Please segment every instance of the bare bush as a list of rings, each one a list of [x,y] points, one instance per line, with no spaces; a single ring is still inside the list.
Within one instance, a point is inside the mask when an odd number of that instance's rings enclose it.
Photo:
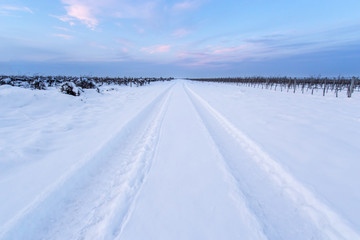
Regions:
[[[39,90],[44,90],[50,87],[55,87],[60,88],[60,91],[75,96],[79,96],[81,89],[96,89],[99,93],[100,91],[99,87],[105,85],[124,85],[132,87],[134,86],[138,87],[157,81],[169,81],[174,79],[172,78],[136,78],[124,77],[122,78],[118,77],[114,78],[106,77],[83,77],[61,76],[10,76],[0,75],[0,85],[8,85]],[[72,91],[71,88],[75,88],[73,87],[77,87],[79,91]]]
[[[66,82],[61,85],[60,90],[62,93],[74,96],[78,96],[80,95],[80,91],[78,87],[72,82]]]

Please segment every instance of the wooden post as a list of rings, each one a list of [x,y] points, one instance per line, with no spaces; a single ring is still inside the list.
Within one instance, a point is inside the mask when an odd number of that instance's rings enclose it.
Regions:
[[[348,88],[348,93],[347,91],[348,98],[351,98],[351,96],[354,90],[355,81],[355,77],[352,77],[350,85]]]
[[[338,86],[336,84],[336,91],[335,89],[336,93],[336,97],[338,97]]]

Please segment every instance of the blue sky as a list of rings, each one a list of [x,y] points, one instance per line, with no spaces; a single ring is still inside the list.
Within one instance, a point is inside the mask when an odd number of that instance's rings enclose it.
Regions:
[[[39,0],[35,1],[23,0],[0,0],[0,73],[11,74],[39,74],[147,76],[201,76],[286,75],[302,76],[317,75],[359,75],[360,49],[360,0],[296,0],[292,1],[286,0],[140,0]]]

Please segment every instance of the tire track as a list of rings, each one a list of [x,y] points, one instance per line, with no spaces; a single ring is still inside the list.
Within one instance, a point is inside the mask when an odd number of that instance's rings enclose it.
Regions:
[[[266,239],[255,217],[249,210],[237,187],[234,180],[224,175],[224,163],[210,136],[184,90],[183,81],[179,81],[175,87],[169,103],[169,107],[162,125],[158,149],[152,169],[134,205],[133,211],[118,239],[260,239]]]
[[[0,232],[0,239],[113,239],[121,229],[122,222],[128,214],[131,204],[145,179],[150,168],[157,144],[161,123],[166,111],[168,100],[172,92],[173,84],[140,111],[138,115],[131,120],[108,142],[93,154],[86,157],[72,168],[55,183],[30,204],[25,209],[6,224]]]
[[[245,195],[248,206],[262,225],[265,233],[269,239],[360,239],[360,237],[344,220],[318,199],[279,164],[274,160],[256,144],[198,95],[187,86],[184,87],[188,95],[225,160],[227,164],[229,174],[235,178],[239,189]]]

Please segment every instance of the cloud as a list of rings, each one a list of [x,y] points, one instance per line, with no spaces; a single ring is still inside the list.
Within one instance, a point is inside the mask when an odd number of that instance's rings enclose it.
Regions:
[[[75,0],[62,0],[62,3],[66,5],[65,7],[64,7],[67,13],[67,15],[58,17],[61,21],[68,22],[71,24],[75,21],[79,21],[84,24],[91,29],[94,30],[98,24],[98,21],[96,17],[96,13],[97,5],[92,5],[90,0],[89,4],[85,1]]]
[[[187,0],[185,1],[179,2],[173,5],[172,10],[177,12],[182,11],[192,10],[198,8],[202,3],[202,1],[191,0]]]
[[[64,16],[60,16],[52,15],[50,14],[49,16],[56,18],[61,21],[64,22],[68,22],[70,26],[76,25],[75,24],[75,19],[66,15]]]
[[[34,13],[30,8],[23,6],[22,7],[9,5],[0,5],[0,14],[3,15],[10,15],[11,12],[25,12],[33,14]]]
[[[238,62],[246,60],[251,60],[264,57],[268,51],[267,47],[260,43],[242,43],[235,46],[226,47],[219,45],[215,46],[211,45],[197,49],[183,50],[178,53],[178,62],[180,65],[191,66],[210,66],[212,67],[217,66],[224,67],[227,65],[223,63]]]
[[[63,31],[68,32],[73,32],[69,29],[64,27],[54,26],[53,28]]]
[[[146,52],[150,54],[161,53],[169,52],[171,48],[171,46],[169,45],[156,45],[152,46],[143,48],[141,48],[141,52],[142,51]]]
[[[85,25],[89,28],[93,30],[99,25],[101,19],[105,18],[124,19],[148,19],[154,17],[159,0],[120,0],[122,1],[114,0],[104,0],[100,1],[96,0],[60,0],[64,4],[64,8],[66,11],[66,15],[60,16],[53,16],[64,22],[70,22],[68,23],[73,24],[77,21]]]
[[[301,31],[289,31],[260,33],[256,33],[251,36],[247,35],[239,35],[233,34],[221,35],[217,35],[192,42],[182,47],[177,54],[177,60],[180,65],[193,66],[205,66],[212,67],[216,65],[235,63],[250,61],[255,62],[271,60],[287,57],[295,57],[304,54],[308,54],[323,51],[329,51],[338,47],[357,43],[360,39],[360,35],[355,33],[360,33],[359,25],[353,25],[340,28],[327,29],[321,32],[313,30]]]
[[[98,21],[93,15],[90,8],[86,6],[82,5],[70,5],[64,8],[68,11],[67,12],[68,16],[75,18],[79,20],[90,28],[93,29],[98,25]]]
[[[66,34],[52,34],[52,36],[57,37],[64,39],[69,40],[73,39],[73,36]]]
[[[188,30],[183,28],[182,28],[175,30],[171,35],[175,38],[181,38],[186,36],[192,32]]]

